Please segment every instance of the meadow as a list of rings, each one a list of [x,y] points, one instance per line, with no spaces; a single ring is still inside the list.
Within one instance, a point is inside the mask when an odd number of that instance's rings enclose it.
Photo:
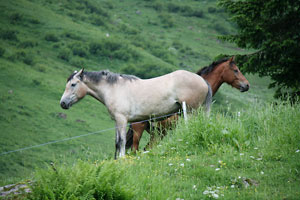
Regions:
[[[119,73],[133,74],[143,78],[151,78],[179,69],[195,71],[211,63],[220,54],[235,55],[249,52],[219,40],[217,36],[235,32],[235,26],[230,23],[224,10],[216,6],[217,1],[193,1],[117,0],[113,1],[99,0],[70,1],[66,0],[16,0],[18,1],[0,1],[0,128],[0,186],[27,180],[34,180],[36,184],[30,199],[90,199],[94,198],[115,199],[199,199],[212,198],[213,190],[219,190],[218,196],[230,199],[238,198],[251,199],[297,199],[299,183],[299,154],[295,153],[299,148],[299,104],[291,105],[286,102],[274,102],[272,90],[268,89],[269,79],[249,74],[245,75],[251,85],[250,90],[244,94],[224,84],[215,97],[211,118],[207,119],[200,114],[192,118],[187,126],[179,122],[178,128],[172,132],[152,150],[148,153],[141,152],[117,161],[112,160],[114,152],[114,124],[104,106],[89,96],[66,112],[60,108],[59,101],[64,89],[67,77],[74,71],[83,67],[88,71],[107,69]],[[15,150],[55,141],[59,142],[22,151],[7,153]],[[66,139],[95,132],[88,136],[63,141]],[[144,134],[142,146],[146,144],[149,135]],[[246,188],[245,179],[249,179],[250,186]],[[203,191],[211,191],[205,196]],[[103,130],[107,131],[94,133]]]

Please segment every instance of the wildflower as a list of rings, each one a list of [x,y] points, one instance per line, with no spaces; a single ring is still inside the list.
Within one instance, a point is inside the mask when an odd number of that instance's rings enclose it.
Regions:
[[[196,185],[193,185],[193,188],[196,192],[197,188]]]
[[[143,152],[144,154],[149,153],[149,151],[145,151]]]
[[[179,142],[183,141],[183,139],[178,139]]]
[[[257,146],[256,148],[255,146],[254,150],[258,150]]]
[[[218,171],[221,169],[219,168],[214,169],[217,171]]]
[[[171,163],[169,163],[169,166],[173,166],[173,164]]]
[[[110,36],[109,33],[106,33],[106,37],[109,37]]]
[[[300,152],[299,148],[298,150],[297,148],[296,153]]]
[[[257,158],[258,159],[255,159],[259,161],[263,159],[261,158]]]
[[[244,154],[245,153],[240,153],[240,156],[243,156]]]
[[[237,112],[237,116],[240,117],[240,112]]]
[[[191,161],[188,157],[186,160],[186,161],[190,162]]]
[[[254,156],[250,156],[250,158],[255,159],[255,157]]]
[[[211,195],[215,198],[218,198],[220,196],[218,194],[214,193]]]
[[[183,167],[184,167],[184,163],[181,163],[180,166]]]
[[[235,185],[231,185],[231,188],[235,188]]]
[[[177,149],[175,147],[171,147],[172,151],[173,150]]]
[[[264,172],[263,171],[260,172],[263,176]]]

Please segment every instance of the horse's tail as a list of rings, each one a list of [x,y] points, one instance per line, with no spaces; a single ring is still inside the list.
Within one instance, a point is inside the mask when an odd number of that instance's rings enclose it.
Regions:
[[[205,106],[207,114],[208,116],[210,113],[210,109],[212,102],[212,90],[210,85],[206,80],[206,82],[208,86],[208,91],[204,104],[205,102]]]
[[[126,149],[132,148],[131,147],[133,144],[133,132],[134,134],[131,123],[130,125],[126,135]]]

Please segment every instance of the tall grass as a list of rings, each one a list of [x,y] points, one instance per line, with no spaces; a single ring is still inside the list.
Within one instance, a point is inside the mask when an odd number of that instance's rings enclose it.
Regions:
[[[209,118],[200,112],[190,117],[187,124],[180,121],[174,131],[170,131],[167,136],[155,147],[147,152],[141,152],[116,161],[108,160],[99,163],[79,162],[73,166],[62,166],[52,167],[47,170],[40,170],[35,177],[33,192],[27,199],[166,199],[212,199],[216,198],[225,199],[295,199],[299,197],[300,173],[300,136],[299,132],[300,126],[300,104],[276,103],[264,105],[255,105],[251,108],[230,115],[214,111]]]

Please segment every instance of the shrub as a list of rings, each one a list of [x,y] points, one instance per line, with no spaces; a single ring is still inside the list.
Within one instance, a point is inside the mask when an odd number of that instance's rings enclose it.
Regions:
[[[62,49],[59,53],[57,57],[68,62],[70,58],[70,55],[71,53],[69,49],[63,48],[65,49]]]
[[[19,47],[24,48],[31,48],[37,46],[37,43],[32,41],[23,41],[25,42],[21,42],[19,45]]]
[[[159,15],[159,17],[162,23],[165,28],[169,28],[174,27],[175,23],[175,22],[174,18],[170,15],[165,13],[163,13]]]
[[[217,9],[213,7],[209,7],[208,9],[208,13],[214,13],[218,10]]]
[[[11,30],[3,30],[2,32],[1,30],[0,37],[5,40],[18,41],[17,35],[17,31]]]
[[[2,57],[4,55],[5,51],[6,50],[1,47],[0,48],[0,57]]]
[[[83,68],[81,67],[85,66],[85,60],[83,58],[77,57],[73,57],[70,62],[70,64],[76,67]]]
[[[138,52],[131,48],[126,44],[124,44],[124,42],[116,40],[102,40],[102,41],[95,43],[90,43],[89,48],[89,52],[94,55],[106,57],[108,57],[112,59],[117,59],[127,61],[133,58],[137,60],[140,56]]]
[[[19,13],[14,13],[8,18],[10,18],[10,22],[11,24],[15,24],[19,23],[23,20],[23,16]]]
[[[105,21],[103,20],[104,19],[98,16],[94,16],[90,18],[91,22],[91,24],[98,26],[104,26],[105,25]]]
[[[50,33],[46,35],[45,38],[46,41],[54,42],[58,42],[59,40],[59,39],[55,34],[51,33]]]

